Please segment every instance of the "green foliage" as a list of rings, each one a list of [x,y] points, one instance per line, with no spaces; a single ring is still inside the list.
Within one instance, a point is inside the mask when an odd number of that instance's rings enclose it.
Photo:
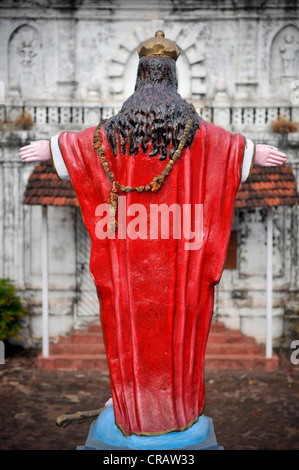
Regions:
[[[20,298],[17,294],[17,290],[13,284],[9,279],[0,279],[0,340],[3,341],[12,336],[17,338],[19,329],[21,328],[20,321],[26,313],[28,313],[27,309],[24,306]]]

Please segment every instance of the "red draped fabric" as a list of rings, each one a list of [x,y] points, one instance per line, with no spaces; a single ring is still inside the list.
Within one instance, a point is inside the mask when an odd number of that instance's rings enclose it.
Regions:
[[[127,209],[133,204],[142,204],[147,215],[147,238],[119,237],[98,239],[97,228],[100,219],[97,207],[107,201],[111,185],[93,146],[94,127],[78,133],[63,132],[59,139],[60,149],[79,201],[85,224],[92,241],[90,271],[96,285],[99,299],[101,320],[110,372],[111,386],[116,423],[126,436],[134,433],[139,435],[156,434],[185,429],[198,419],[204,407],[204,355],[213,311],[214,287],[220,280],[226,255],[233,216],[234,203],[240,180],[245,138],[238,134],[232,134],[202,120],[190,148],[184,150],[161,189],[156,192],[129,193],[125,195]],[[192,208],[192,230],[195,226],[195,207],[200,204],[203,209],[203,238],[199,249],[187,249],[183,231],[180,239],[173,236],[170,223],[170,238],[164,239],[160,234],[155,240],[150,237],[150,212],[152,204],[177,204],[183,210],[185,204]],[[101,132],[106,159],[116,180],[122,184],[133,186],[145,185],[164,170],[167,163],[140,151],[137,156],[113,156],[102,128]],[[127,226],[135,219],[132,212],[126,219]]]

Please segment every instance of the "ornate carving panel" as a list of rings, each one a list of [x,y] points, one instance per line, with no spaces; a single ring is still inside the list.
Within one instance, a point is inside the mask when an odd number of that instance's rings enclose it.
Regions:
[[[272,85],[278,85],[289,82],[299,77],[299,29],[291,24],[281,29],[274,38],[271,46],[270,69],[270,81]]]
[[[19,27],[11,34],[8,45],[8,65],[9,87],[10,95],[25,97],[30,97],[35,96],[39,89],[43,87],[44,80],[43,69],[43,49],[40,35],[36,29],[28,25],[23,25]]]

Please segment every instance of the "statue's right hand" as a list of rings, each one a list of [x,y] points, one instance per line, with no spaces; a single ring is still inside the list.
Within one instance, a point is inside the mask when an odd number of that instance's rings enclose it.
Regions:
[[[51,159],[50,145],[48,140],[40,140],[33,142],[29,145],[22,147],[19,154],[22,160],[29,162],[43,162],[47,161]]]

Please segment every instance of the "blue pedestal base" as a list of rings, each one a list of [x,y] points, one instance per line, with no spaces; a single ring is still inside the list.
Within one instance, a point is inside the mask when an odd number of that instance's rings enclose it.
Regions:
[[[138,450],[220,450],[224,449],[218,446],[214,430],[212,419],[202,416],[199,419],[190,429],[180,432],[175,432],[158,436],[134,436],[125,437],[115,425],[113,407],[109,405],[96,421],[91,424],[88,436],[85,445],[77,447],[77,450]]]

